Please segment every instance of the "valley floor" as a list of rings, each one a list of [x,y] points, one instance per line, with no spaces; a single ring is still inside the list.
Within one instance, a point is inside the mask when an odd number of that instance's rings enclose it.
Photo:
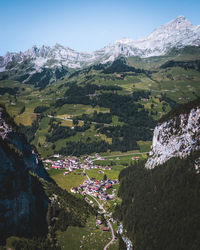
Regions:
[[[119,239],[115,236],[120,232],[118,222],[111,217],[116,205],[121,203],[121,201],[117,195],[119,187],[118,175],[122,169],[132,162],[137,161],[142,158],[146,158],[146,153],[132,152],[126,153],[113,153],[110,155],[103,156],[98,154],[94,155],[88,155],[84,157],[63,157],[56,155],[52,158],[44,159],[43,161],[49,174],[56,182],[60,187],[69,191],[75,196],[84,198],[90,205],[98,209],[98,216],[91,216],[88,220],[84,228],[70,226],[65,232],[57,231],[57,240],[62,249],[72,250],[77,249],[91,249],[98,250],[107,249],[111,250],[118,249]]]

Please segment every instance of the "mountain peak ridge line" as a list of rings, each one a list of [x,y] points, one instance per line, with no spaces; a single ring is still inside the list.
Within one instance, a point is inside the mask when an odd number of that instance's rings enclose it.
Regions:
[[[130,38],[122,38],[117,40],[113,43],[93,52],[78,52],[68,47],[66,47],[57,43],[53,46],[43,45],[39,47],[35,45],[24,52],[14,53],[16,52],[7,52],[4,56],[0,56],[0,73],[8,70],[8,65],[10,62],[21,63],[25,60],[30,60],[35,71],[40,71],[41,67],[50,68],[65,66],[69,68],[80,68],[97,63],[104,63],[115,60],[118,56],[122,55],[126,57],[133,56],[138,56],[143,58],[147,57],[165,55],[172,47],[181,48],[188,46],[200,46],[200,25],[195,26],[183,16],[179,16],[169,22],[155,29],[145,38],[141,38],[135,41]]]

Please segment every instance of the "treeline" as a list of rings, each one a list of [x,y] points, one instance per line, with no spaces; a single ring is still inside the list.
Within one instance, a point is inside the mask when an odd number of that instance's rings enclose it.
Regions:
[[[22,69],[22,73],[20,70],[14,74],[14,79],[21,82],[25,82],[27,84],[31,84],[37,87],[41,90],[43,89],[50,83],[54,80],[55,80],[59,79],[63,77],[67,74],[69,73],[67,68],[63,67],[61,68],[52,69],[48,68],[42,68],[41,72],[37,72],[33,74],[27,74],[29,73],[24,74],[24,69]]]
[[[119,126],[112,126],[104,127],[100,127],[98,131],[99,132],[106,135],[108,138],[112,138],[112,145],[113,149],[118,150],[116,147],[117,142],[118,140],[119,146],[121,143],[121,147],[124,143],[124,147],[127,149],[124,151],[131,150],[131,146],[134,149],[138,148],[136,142],[136,141],[141,140],[147,141],[152,139],[152,134],[150,133],[148,128],[142,127],[138,127],[129,125],[125,125],[121,126],[117,125]],[[120,140],[119,138],[124,138]],[[98,126],[99,125],[95,126],[98,127]]]
[[[165,95],[167,94],[161,94],[161,98],[159,98],[160,102],[164,101],[169,104],[171,108],[174,108],[177,104],[175,101],[170,98]]]
[[[66,147],[60,149],[60,150],[56,152],[59,153],[63,155],[74,155],[79,156],[85,154],[90,154],[96,152],[105,152],[109,150],[114,151],[120,151],[124,152],[135,149],[139,149],[139,147],[137,143],[138,140],[150,140],[152,136],[149,132],[149,130],[145,128],[134,127],[130,126],[126,125],[128,126],[113,126],[100,128],[98,131],[99,132],[106,135],[108,138],[112,138],[112,143],[110,144],[104,141],[99,139],[91,142],[91,138],[87,138],[83,141],[81,140],[77,142],[71,141],[66,142]],[[96,128],[98,125],[97,123]]]
[[[120,151],[124,152],[135,149],[139,149],[137,142],[139,140],[151,140],[152,136],[148,129],[143,127],[134,127],[129,125],[119,126],[111,126],[107,127],[101,126],[103,124],[96,124],[95,127],[99,133],[104,134],[109,138],[112,138],[112,143],[110,144],[100,139],[96,139],[94,142],[89,136],[86,140],[81,140],[77,142],[72,141],[68,141],[65,147],[60,149],[57,153],[64,155],[74,155],[78,156],[84,154],[98,152],[106,152],[107,150],[116,151]],[[47,137],[47,141],[55,143],[54,142],[60,139],[68,138],[68,137],[76,135],[77,132],[83,132],[91,127],[87,121],[86,125],[80,126],[75,126],[73,130],[69,127],[65,127],[57,125],[50,133]]]
[[[82,74],[86,75],[93,70],[100,71],[102,72],[100,73],[107,74],[122,73],[133,72],[137,74],[141,74],[142,73],[147,74],[151,73],[150,71],[137,68],[128,65],[125,58],[124,57],[120,57],[113,62],[109,62],[105,64],[102,64],[94,65],[85,69],[77,71],[71,74],[69,77],[70,78],[78,76]]]
[[[6,248],[2,246],[0,246],[0,249],[4,250],[4,249],[8,248],[16,250],[37,250],[41,249],[46,250],[61,250],[61,247],[56,245],[53,245],[51,241],[49,239],[45,238],[40,238],[35,237],[34,239],[30,239],[21,237],[22,238],[16,237],[9,237],[6,242]]]
[[[199,71],[200,71],[200,60],[188,61],[176,61],[172,60],[170,61],[169,61],[163,64],[160,68],[163,69],[171,67],[180,67],[186,69],[184,70],[193,69]]]
[[[109,148],[109,144],[103,140],[93,141],[91,143],[89,139],[88,142],[77,141],[79,142],[70,141],[66,143],[66,147],[60,149],[60,150],[56,152],[59,153],[63,155],[71,155],[78,156],[86,154],[90,154],[96,152],[106,152]]]
[[[99,90],[106,91],[104,90],[108,91],[109,90],[113,92],[114,91],[121,90],[123,89],[119,86],[113,86],[115,85],[108,86],[92,84],[87,83],[89,84],[87,84],[83,86],[79,86],[76,84],[72,84],[68,85],[70,86],[68,90],[65,93],[65,97],[62,99],[57,100],[53,105],[57,108],[62,106],[65,104],[79,104],[90,105],[94,106],[98,105],[95,98],[95,92]]]
[[[124,95],[120,95],[116,93],[102,93],[98,95],[94,95],[96,90],[98,86],[95,85],[88,84],[83,87],[76,85],[71,86],[66,92],[66,98],[58,100],[54,103],[55,107],[60,107],[65,104],[79,104],[90,105],[94,107],[97,106],[109,108],[111,115],[115,115],[119,116],[119,120],[123,122],[127,123],[131,125],[147,127],[152,128],[155,126],[155,122],[152,117],[150,117],[148,113],[141,104],[134,103],[135,99],[142,98],[144,96],[148,96],[148,92],[147,94],[142,91],[138,93],[134,92],[132,96]]]
[[[30,143],[34,138],[36,132],[39,127],[39,121],[40,119],[37,115],[36,120],[34,120],[31,126],[25,126],[21,124],[20,125],[21,132],[22,130],[23,132],[26,137],[28,142]]]
[[[38,106],[34,109],[34,113],[42,113],[46,111],[47,109],[48,111],[48,107],[46,106]]]
[[[101,123],[110,124],[112,121],[112,114],[110,113],[104,113],[100,112],[98,113],[95,111],[92,115],[84,114],[80,116],[77,117],[77,119],[82,120],[86,122],[88,121],[91,122]]]
[[[119,91],[123,89],[119,86],[115,85],[103,85],[89,84],[89,83],[83,86],[79,86],[76,84],[71,85],[69,89],[65,92],[65,96],[84,96],[88,95],[93,94],[96,92],[94,91],[101,90],[114,91],[119,90]]]
[[[105,68],[102,72],[102,73],[107,74],[120,73],[131,72],[140,73],[138,74],[144,73],[144,74],[149,72],[150,71],[146,71],[142,69],[138,69],[133,67],[126,64],[126,59],[124,58],[119,58],[117,59],[109,66]]]
[[[142,98],[148,99],[151,93],[150,91],[138,90],[139,91],[134,91],[132,95],[133,101],[137,102],[138,101]]]
[[[76,133],[76,131],[75,131],[69,127],[61,126],[59,126],[57,127],[51,131],[51,133],[46,136],[47,141],[52,142],[54,142],[60,139],[64,139],[70,137],[70,136],[74,136]]]
[[[157,122],[162,123],[169,120],[175,118],[173,117],[177,117],[181,114],[189,114],[191,110],[199,106],[200,104],[200,98],[198,98],[194,100],[187,103],[182,104],[178,105],[168,113],[161,118],[161,119]]]
[[[6,87],[0,87],[0,95],[5,95],[3,94],[7,93],[11,95],[16,95],[19,90],[19,88],[17,87],[12,88]]]
[[[90,127],[90,122],[85,121],[83,126],[78,126],[78,120],[74,120],[74,122],[75,126],[73,128],[68,126],[61,126],[61,121],[57,122],[56,119],[51,119],[49,123],[50,127],[48,131],[49,134],[46,137],[48,142],[54,142],[60,139],[65,139],[71,136],[77,135],[75,134],[78,132],[83,132],[89,129]]]
[[[134,250],[141,250],[147,249],[151,250],[170,249],[168,250],[181,249],[186,250],[191,249],[198,250],[200,245],[200,223],[198,219],[200,215],[200,176],[196,172],[194,165],[195,160],[200,156],[199,155],[193,155],[186,159],[173,158],[162,165],[151,170],[144,168],[144,162],[139,162],[121,171],[119,177],[120,183],[119,195],[122,199],[121,207],[117,206],[114,215],[118,218],[122,220],[130,238],[133,242]]]
[[[79,70],[77,70],[74,72],[70,74],[69,78],[72,78],[77,76],[83,74],[87,76],[88,77],[91,77],[86,75],[89,74],[88,73],[92,71],[93,70],[98,70],[96,71],[104,70],[106,66],[107,65],[111,63],[107,63],[105,64],[101,64],[93,65],[89,67]],[[90,78],[86,78],[88,79]]]

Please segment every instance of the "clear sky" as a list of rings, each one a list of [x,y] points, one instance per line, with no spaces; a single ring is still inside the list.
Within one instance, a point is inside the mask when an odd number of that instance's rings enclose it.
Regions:
[[[17,52],[26,50],[34,45],[40,46],[44,44],[52,46],[57,43],[67,46],[78,51],[92,51],[99,49],[112,42],[123,37],[128,37],[134,40],[148,35],[155,28],[171,20],[180,15],[183,15],[195,25],[200,24],[200,0],[169,0],[165,1],[159,0],[89,0],[0,0],[0,28],[0,55],[4,55],[8,51]]]

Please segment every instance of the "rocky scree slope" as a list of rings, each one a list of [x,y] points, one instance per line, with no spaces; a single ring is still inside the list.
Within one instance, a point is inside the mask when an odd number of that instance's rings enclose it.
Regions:
[[[171,112],[165,117],[159,123],[154,130],[153,140],[148,160],[146,164],[146,168],[153,168],[164,163],[168,160],[173,157],[186,158],[193,152],[200,150],[200,98],[188,104],[180,105],[176,110]],[[196,166],[198,172],[198,163]]]
[[[0,107],[0,229],[1,241],[10,235],[27,236],[42,236],[46,230],[45,216],[49,201],[48,197],[45,194],[41,185],[36,177],[40,177],[46,180],[50,180],[44,169],[42,164],[38,157],[27,142],[24,136],[20,132],[6,112],[4,108]]]

